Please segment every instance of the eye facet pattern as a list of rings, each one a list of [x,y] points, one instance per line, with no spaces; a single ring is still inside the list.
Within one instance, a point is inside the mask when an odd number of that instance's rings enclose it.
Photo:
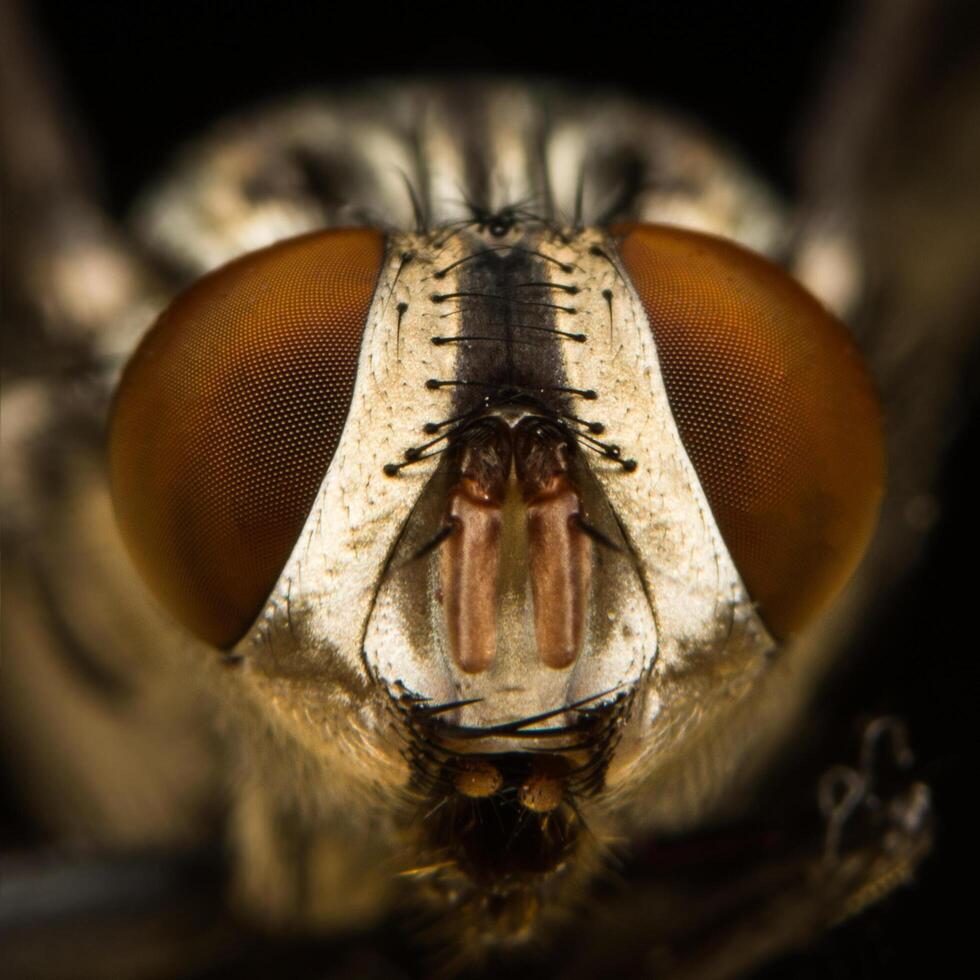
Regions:
[[[179,296],[159,317],[126,366],[112,409],[109,437],[110,484],[118,521],[135,562],[161,602],[187,628],[215,647],[228,647],[241,638],[261,610],[294,547],[340,439],[352,398],[364,327],[384,257],[384,235],[373,229],[333,229],[293,238],[245,256],[208,274]]]
[[[643,306],[655,340],[662,378],[679,433],[734,561],[767,626],[780,639],[802,628],[839,590],[858,564],[873,531],[884,483],[885,462],[879,405],[874,388],[851,334],[790,276],[768,261],[731,242],[677,227],[630,224],[613,228],[619,254]]]

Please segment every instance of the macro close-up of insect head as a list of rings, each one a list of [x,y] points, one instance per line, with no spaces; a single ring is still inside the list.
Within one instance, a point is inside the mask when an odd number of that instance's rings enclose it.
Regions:
[[[1,3],[3,664],[0,673],[0,975],[19,978],[490,977],[818,978],[958,973],[969,939],[974,712],[977,401],[980,317],[980,9],[968,0],[872,0],[810,4],[489,5],[129,4]]]

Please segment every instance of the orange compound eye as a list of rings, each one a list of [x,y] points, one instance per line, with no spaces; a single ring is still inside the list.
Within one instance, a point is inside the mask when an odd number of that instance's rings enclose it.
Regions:
[[[351,403],[364,328],[383,260],[383,234],[369,229],[338,229],[301,236],[245,256],[205,276],[176,299],[159,317],[125,368],[112,408],[109,439],[110,482],[118,523],[133,559],[159,599],[188,629],[211,644],[225,648],[241,638],[261,610],[294,547],[337,446]]]
[[[799,629],[835,595],[856,567],[874,527],[884,482],[884,454],[879,405],[869,376],[850,333],[792,278],[766,260],[729,241],[677,228],[635,224],[613,228],[620,254],[652,328],[669,403],[686,450],[696,470],[717,523],[748,590],[773,634],[782,639]]]

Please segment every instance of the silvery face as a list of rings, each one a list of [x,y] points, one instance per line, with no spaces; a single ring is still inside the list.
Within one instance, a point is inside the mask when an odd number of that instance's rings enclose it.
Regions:
[[[732,684],[762,671],[773,645],[727,552],[673,422],[643,310],[602,232],[592,230],[561,236],[520,223],[495,236],[486,228],[401,236],[392,242],[368,321],[349,421],[303,533],[256,633],[273,646],[286,626],[283,610],[302,620],[310,661],[335,658],[392,697],[410,696],[434,705],[468,701],[442,718],[464,727],[488,728],[587,702],[593,709],[629,696],[634,704],[609,777],[613,784],[667,751],[663,729],[670,714],[666,680],[713,661],[732,664]],[[492,648],[475,670],[451,638],[456,625],[447,621],[444,542],[425,549],[443,527],[449,482],[446,431],[425,432],[446,419],[500,417],[510,412],[512,425],[533,414],[558,418],[576,449],[572,460],[583,519],[599,533],[587,540],[589,581],[581,600],[582,636],[559,666],[551,665],[536,632],[525,513],[514,465],[507,468],[496,567],[484,566],[496,607]],[[517,324],[513,366],[504,366],[503,324]],[[406,462],[406,451],[430,443],[420,457],[387,476],[385,465]],[[590,436],[581,419],[601,425],[601,438]],[[502,741],[488,736],[483,751],[501,751]],[[482,601],[476,589],[460,599],[465,606]],[[537,602],[573,603],[560,593]],[[247,637],[241,648],[247,656],[257,637]],[[699,710],[710,717],[713,705],[706,699]]]

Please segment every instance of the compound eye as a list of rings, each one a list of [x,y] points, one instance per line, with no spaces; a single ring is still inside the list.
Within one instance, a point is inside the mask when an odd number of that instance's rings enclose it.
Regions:
[[[613,228],[622,260],[644,308],[653,333],[666,392],[683,444],[696,470],[725,542],[764,621],[782,639],[804,626],[846,582],[866,548],[875,523],[884,481],[884,453],[879,406],[872,383],[849,332],[791,277],[766,260],[728,241],[677,228],[635,224]]]
[[[260,612],[293,549],[338,444],[351,402],[365,323],[383,260],[383,234],[371,229],[336,229],[301,236],[244,256],[200,279],[163,312],[130,359],[120,382],[111,413],[109,437],[110,484],[118,523],[135,563],[161,602],[191,631],[214,646],[227,647],[240,639]]]

